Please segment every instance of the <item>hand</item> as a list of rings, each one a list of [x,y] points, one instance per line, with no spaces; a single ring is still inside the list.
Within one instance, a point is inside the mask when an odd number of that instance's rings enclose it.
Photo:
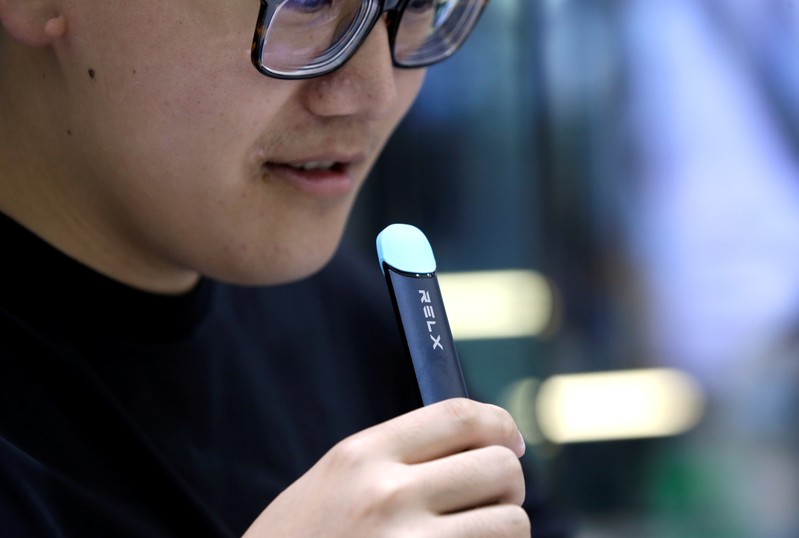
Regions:
[[[497,407],[464,399],[453,399],[419,409],[351,436],[337,444],[306,473],[273,501],[246,532],[245,538],[319,538],[386,538],[404,537],[423,538],[530,537],[530,523],[521,505],[524,498],[524,480],[518,459],[524,452],[524,444],[513,420],[507,412]]]

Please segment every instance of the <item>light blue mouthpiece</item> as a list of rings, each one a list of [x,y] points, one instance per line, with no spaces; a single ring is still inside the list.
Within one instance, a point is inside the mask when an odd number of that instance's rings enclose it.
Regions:
[[[414,226],[403,224],[392,224],[385,228],[377,237],[377,251],[381,269],[384,262],[394,268],[404,272],[425,274],[436,272],[436,261],[430,244],[423,232]]]

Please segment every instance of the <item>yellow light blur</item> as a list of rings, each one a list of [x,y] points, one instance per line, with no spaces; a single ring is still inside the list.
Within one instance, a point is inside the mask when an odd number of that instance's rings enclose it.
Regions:
[[[541,275],[533,271],[515,270],[451,273],[440,273],[438,277],[449,321],[455,340],[513,338],[539,335],[548,325],[552,317],[552,292],[547,280]]]
[[[538,445],[544,442],[537,423],[535,400],[541,383],[539,379],[532,377],[526,377],[512,383],[501,392],[498,404],[508,410],[513,417],[526,443]]]
[[[703,396],[698,383],[685,373],[669,369],[637,370],[553,376],[542,383],[537,393],[535,404],[538,427],[545,438],[558,444],[582,442],[656,437],[676,435],[690,430],[701,418],[704,406]]]

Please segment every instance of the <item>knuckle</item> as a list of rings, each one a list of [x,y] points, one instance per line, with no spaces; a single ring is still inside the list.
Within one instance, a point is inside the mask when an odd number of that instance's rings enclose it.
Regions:
[[[531,525],[529,517],[523,508],[513,505],[503,505],[496,508],[491,515],[491,521],[485,523],[483,536],[494,538],[530,538],[531,534]]]
[[[363,464],[363,463],[370,453],[367,440],[363,436],[356,435],[343,439],[338,443],[327,453],[331,463],[335,468],[350,469]]]
[[[499,407],[495,407],[498,418],[498,426],[499,434],[505,439],[515,439],[518,434],[518,427],[514,419],[508,411]]]
[[[521,505],[525,499],[526,493],[523,469],[520,461],[511,450],[500,446],[491,447],[495,453],[491,467],[494,472],[495,479],[506,485],[505,493],[502,498],[502,501],[517,505]]]
[[[470,430],[476,427],[482,422],[478,405],[474,402],[470,400],[461,398],[446,400],[444,409],[448,414],[453,423],[461,430]]]
[[[391,507],[403,505],[407,499],[412,498],[411,490],[413,489],[410,482],[406,479],[402,473],[394,472],[386,472],[378,479],[371,481],[370,485],[367,489],[366,494],[370,498],[378,500],[380,504]]]
[[[386,470],[377,477],[372,476],[359,492],[360,505],[358,509],[359,517],[365,520],[382,520],[387,517],[403,511],[416,497],[413,484],[404,473],[394,470]]]
[[[513,451],[503,446],[495,446],[497,463],[504,474],[509,477],[522,476],[523,472],[522,466],[520,460]]]
[[[509,507],[506,519],[506,526],[508,533],[505,535],[510,538],[517,538],[522,537],[529,538],[531,531],[531,525],[529,517],[525,511],[525,510],[517,506]]]
[[[465,432],[477,433],[483,444],[498,444],[507,445],[515,442],[519,434],[518,428],[514,419],[508,411],[496,405],[480,403],[469,399],[457,398],[443,402],[443,411],[448,415],[447,417],[458,431]]]

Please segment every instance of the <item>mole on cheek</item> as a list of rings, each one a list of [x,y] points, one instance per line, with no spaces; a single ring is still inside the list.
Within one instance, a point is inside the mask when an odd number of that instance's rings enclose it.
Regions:
[[[88,74],[91,79],[94,80],[96,74],[94,69],[93,68],[89,68],[88,70]]]

